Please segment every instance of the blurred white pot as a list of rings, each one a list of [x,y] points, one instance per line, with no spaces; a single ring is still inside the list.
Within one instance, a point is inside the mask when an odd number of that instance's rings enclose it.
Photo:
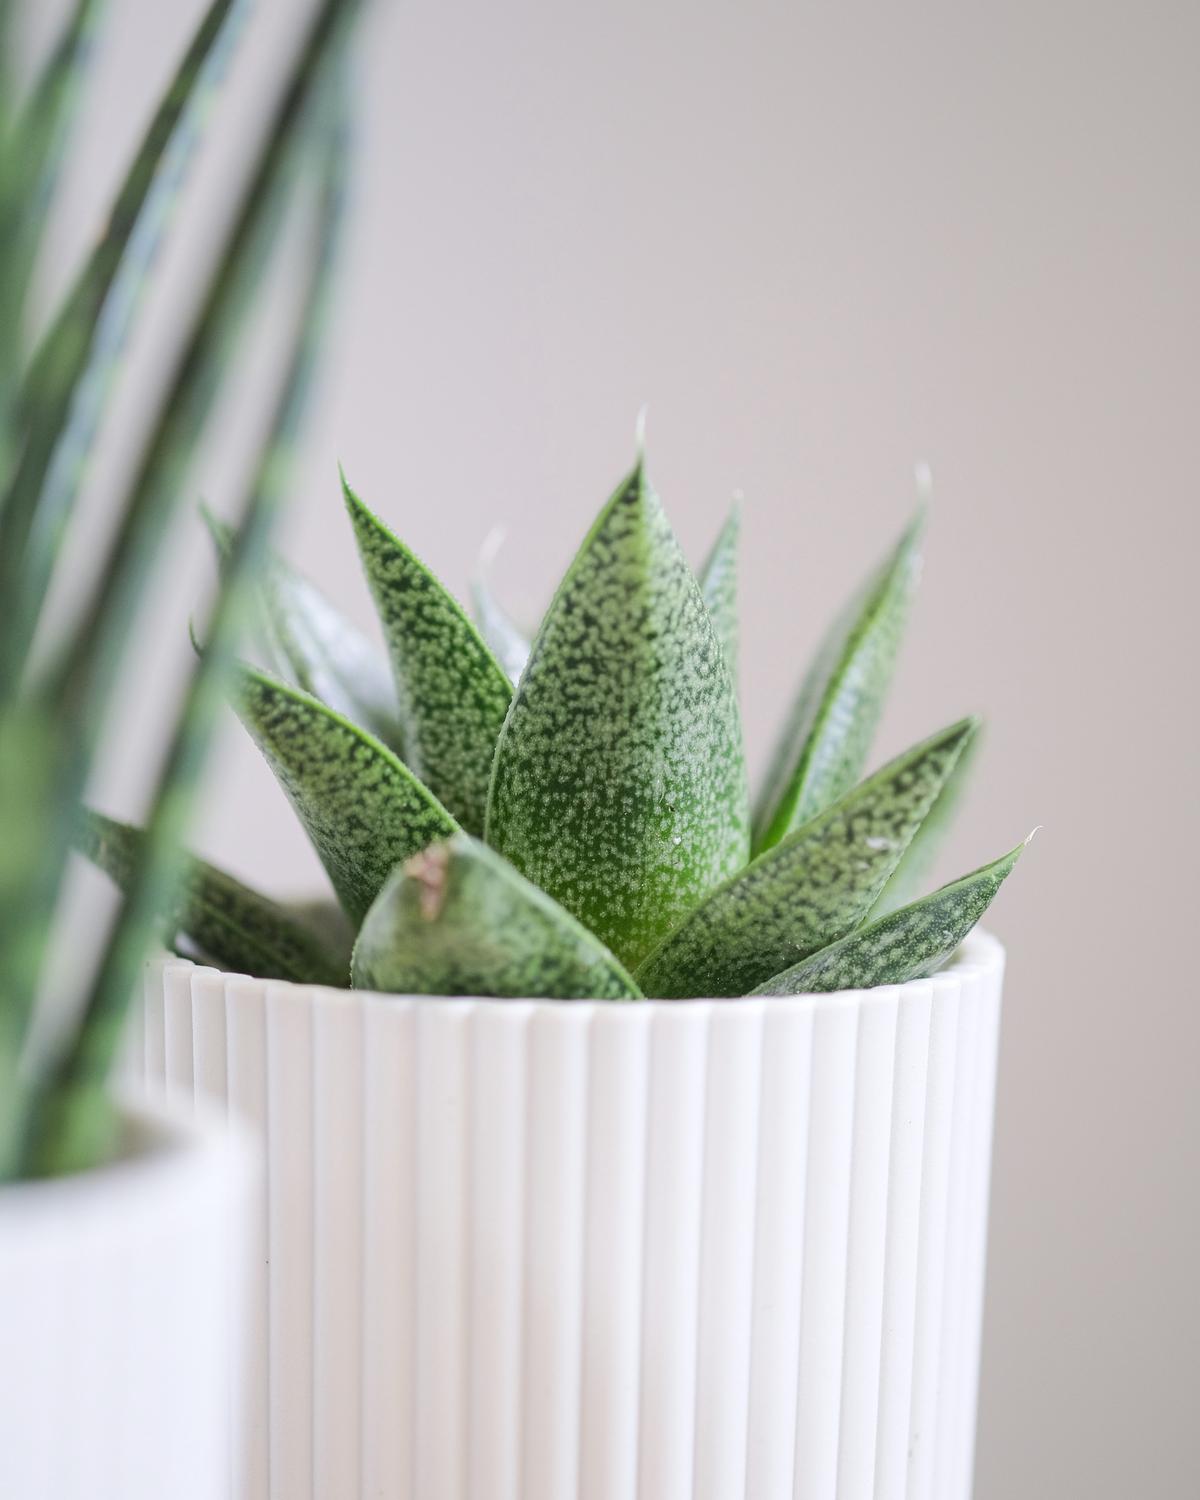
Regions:
[[[85,1175],[0,1188],[0,1496],[34,1500],[221,1500],[244,1483],[236,1471],[231,1419],[241,1400],[237,1301],[245,1292],[246,1227],[251,1206],[261,1191],[249,1142],[217,1119],[201,1125],[141,1107],[124,1111],[124,1147],[119,1160]]]
[[[252,1120],[267,1148],[267,1187],[259,1209],[251,1431],[261,1436],[246,1500],[460,1500],[736,1500],[967,1499],[971,1486],[990,1153],[1003,953],[993,938],[975,933],[952,965],[932,980],[839,995],[779,1000],[613,1003],[390,998],[234,978],[172,959],[149,973],[143,1045],[147,1081],[170,1098],[206,1088]]]

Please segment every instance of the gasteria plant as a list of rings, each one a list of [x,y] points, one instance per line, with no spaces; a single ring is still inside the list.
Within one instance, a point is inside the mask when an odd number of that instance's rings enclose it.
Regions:
[[[980,721],[968,717],[932,735],[859,783],[919,571],[919,516],[830,627],[800,688],[752,817],[736,689],[735,512],[696,579],[684,558],[640,458],[592,525],[530,645],[522,641],[481,581],[475,589],[479,625],[343,481],[344,499],[387,644],[391,671],[334,605],[279,558],[272,559],[258,593],[258,637],[272,670],[242,666],[233,703],[304,824],[348,921],[340,942],[198,860],[163,918],[164,935],[222,966],[268,978],[341,984],[396,993],[618,999],[775,995],[871,986],[929,975],[948,959],[988,906],[1023,846],[922,898],[912,899],[958,796]],[[85,843],[92,857],[124,885],[142,844],[140,831],[93,814]],[[232,531],[208,517],[226,562],[237,545]]]
[[[30,297],[46,215],[97,11],[97,0],[77,0],[43,71],[18,109],[9,77],[8,5],[0,6],[0,523],[0,1031],[0,1181],[87,1168],[114,1148],[117,1117],[106,1082],[142,954],[178,878],[179,842],[254,572],[287,470],[292,439],[312,373],[315,339],[337,233],[344,163],[340,64],[354,0],[322,0],[282,79],[262,137],[246,154],[247,174],[193,314],[168,331],[180,350],[156,408],[147,413],[146,438],[107,545],[67,628],[56,630],[44,607],[124,342],[214,90],[228,62],[245,7],[236,0],[211,0],[120,185],[105,227],[37,344],[27,349]],[[270,251],[300,188],[315,220],[293,338],[260,458],[247,481],[241,528],[211,622],[211,651],[194,673],[159,776],[144,840],[123,871],[128,896],[75,996],[53,996],[73,1022],[47,1046],[33,1046],[35,1005],[44,989],[72,842],[77,840],[85,787],[108,732],[138,609],[217,392],[229,371],[253,293],[270,262]]]

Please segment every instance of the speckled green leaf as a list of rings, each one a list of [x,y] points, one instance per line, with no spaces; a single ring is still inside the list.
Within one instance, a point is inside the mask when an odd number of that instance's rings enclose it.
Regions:
[[[527,876],[573,913],[627,964],[636,964],[712,886],[736,872],[747,859],[747,797],[739,715],[732,680],[699,590],[640,462],[600,512],[542,622],[497,747],[486,837]]]
[[[860,776],[881,711],[903,629],[919,574],[919,540],[923,525],[923,513],[910,525],[887,560],[850,601],[829,630],[804,681],[774,753],[754,819],[754,847],[757,852],[773,844],[841,796]]]
[[[266,978],[344,986],[348,980],[350,951],[318,937],[313,926],[203,860],[188,858],[167,910],[160,914],[161,933],[167,946],[174,946],[180,935],[206,959],[225,970]],[[78,839],[80,849],[123,890],[128,890],[143,848],[144,831],[93,812],[87,812]]]
[[[977,732],[971,739],[954,765],[936,799],[871,909],[870,919],[874,920],[911,902],[928,886],[928,879],[940,849],[957,813],[977,759],[983,735]]]
[[[665,998],[741,995],[793,963],[842,937],[863,920],[975,732],[978,721],[969,718],[937,734],[896,758],[840,801],[768,850],[739,874],[710,894],[638,968],[635,977],[646,995]]]
[[[462,833],[411,858],[395,872],[367,915],[353,954],[353,985],[394,993],[611,999],[638,998],[638,988],[613,955],[566,911],[488,847]]]
[[[341,903],[352,920],[359,923],[396,865],[433,842],[447,837],[457,829],[449,813],[384,744],[310,695],[250,668],[242,668],[237,681],[235,707],[293,805],[329,875]]]
[[[382,621],[392,663],[409,767],[429,786],[464,829],[482,833],[494,749],[512,694],[512,684],[466,613],[436,578],[344,484],[345,497],[368,581]]]
[[[312,694],[346,718],[368,730],[403,759],[404,745],[393,680],[383,653],[315,585],[275,553],[262,570],[257,590],[256,630],[269,667],[277,675]],[[202,513],[221,556],[227,555],[232,538],[231,529],[205,509]]]
[[[930,975],[943,965],[981,918],[1029,840],[1001,858],[911,904],[876,920],[812,955],[760,985],[753,993],[759,995],[781,995],[829,992],[898,983]]]
[[[703,596],[735,685],[738,678],[739,627],[737,597],[737,555],[740,530],[740,506],[736,502],[716,539],[698,576]]]

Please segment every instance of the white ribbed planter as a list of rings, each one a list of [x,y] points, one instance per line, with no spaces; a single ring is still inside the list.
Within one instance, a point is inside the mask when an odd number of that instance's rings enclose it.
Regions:
[[[834,996],[743,1001],[614,1003],[482,1001],[384,997],[245,980],[170,959],[148,975],[143,1046],[147,1080],[170,1097],[208,1088],[254,1122],[268,1148],[253,1321],[257,1358],[249,1429],[260,1438],[246,1500],[783,1500],[966,1500],[971,1488],[991,1135],[1003,954],[995,939],[975,933],[952,965],[932,980]]]
[[[0,1496],[32,1500],[216,1500],[245,1489],[230,1425],[242,1400],[237,1305],[245,1290],[246,1227],[261,1186],[246,1139],[229,1134],[223,1121],[200,1125],[140,1109],[127,1112],[125,1150],[114,1164],[77,1177],[0,1188]]]

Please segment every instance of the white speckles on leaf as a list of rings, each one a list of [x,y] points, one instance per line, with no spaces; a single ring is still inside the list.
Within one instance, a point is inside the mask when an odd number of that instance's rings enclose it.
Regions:
[[[911,904],[881,918],[813,954],[759,986],[753,993],[763,995],[818,993],[899,983],[930,975],[943,965],[981,918],[1025,847],[1024,842],[1001,858]]]
[[[163,942],[172,947],[181,934],[209,961],[227,970],[297,982],[345,986],[349,976],[349,944],[319,932],[313,922],[305,920],[205,862],[188,857],[182,877],[159,921]],[[87,811],[78,834],[79,847],[123,890],[127,890],[142,849],[145,831]]]
[[[252,669],[240,670],[234,705],[293,805],[329,875],[342,906],[354,921],[359,923],[395,865],[457,830],[453,818],[395,755],[363,729],[350,723],[313,697]]]
[[[844,794],[860,776],[880,714],[920,568],[919,544],[924,513],[918,514],[884,563],[851,600],[831,625],[803,682],[775,750],[755,812],[754,851],[766,849]]]
[[[889,763],[851,793],[764,853],[743,871],[710,894],[638,968],[635,976],[646,994],[665,998],[741,995],[790,964],[843,936],[862,921],[977,728],[977,720],[967,719],[940,732]]]
[[[748,851],[746,792],[740,721],[731,677],[700,592],[640,464],[607,503],[569,570],[544,619],[496,749],[486,837],[522,871],[586,924],[626,962],[635,962],[709,890],[742,866]]]
[[[383,624],[393,668],[408,767],[433,791],[460,825],[472,832],[482,833],[494,749],[512,694],[511,682],[462,608],[433,575],[362,503],[347,484],[343,487],[366,575]]]
[[[485,996],[619,999],[640,997],[636,985],[611,953],[575,919],[492,850],[462,833],[410,860],[389,880],[365,919],[353,956],[354,986],[396,993],[464,994]]]

